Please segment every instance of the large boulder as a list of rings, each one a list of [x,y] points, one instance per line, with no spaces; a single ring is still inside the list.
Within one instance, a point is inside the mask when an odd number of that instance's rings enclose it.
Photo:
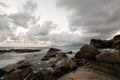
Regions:
[[[120,54],[119,50],[111,50],[109,51],[103,52],[96,56],[96,60],[103,62],[114,63],[120,63]]]
[[[52,62],[51,61],[51,66],[53,69],[53,75],[57,76],[58,77],[62,76],[64,74],[77,68],[76,61],[75,63],[74,59],[71,59],[66,56],[66,53],[60,52],[62,53],[57,54],[56,56],[57,60],[56,60]]]
[[[77,54],[75,56],[76,59],[83,59],[81,58],[90,59],[94,59],[96,55],[98,55],[100,53],[98,49],[92,45],[86,45],[88,44],[84,45],[85,46],[81,47],[81,50],[77,52]]]
[[[62,51],[60,49],[52,48],[50,48],[47,52],[47,53],[43,58],[42,60],[49,60],[51,57],[55,57],[59,51]]]

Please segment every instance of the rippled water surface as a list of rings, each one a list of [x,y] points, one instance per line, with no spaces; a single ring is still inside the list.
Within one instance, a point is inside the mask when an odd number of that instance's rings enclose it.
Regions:
[[[8,53],[0,54],[0,68],[2,68],[8,66],[8,65],[16,63],[22,60],[28,59],[27,60],[31,61],[31,63],[35,64],[33,65],[37,64],[41,64],[40,63],[42,64],[40,60],[42,59],[42,58],[46,53],[46,51],[50,48],[41,48],[42,51],[38,52],[30,53],[14,53],[16,52],[12,53],[14,52]],[[57,47],[57,48],[62,50],[65,51],[73,51],[74,53],[74,54],[70,55],[67,56],[71,57],[74,56],[74,55],[76,51],[77,52],[80,48],[78,47]],[[12,48],[8,48],[4,47],[6,48],[0,48],[1,50],[5,50],[3,49],[7,50]],[[37,47],[38,48],[26,48],[29,49],[41,49]],[[13,48],[16,49],[21,49],[19,48]]]

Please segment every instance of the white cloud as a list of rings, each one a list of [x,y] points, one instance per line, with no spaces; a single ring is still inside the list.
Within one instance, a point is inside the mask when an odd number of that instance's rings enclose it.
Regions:
[[[13,23],[17,25],[18,26],[22,26],[20,27],[28,28],[31,24],[32,26],[31,22],[36,22],[36,18],[37,17],[33,16],[33,14],[37,8],[37,4],[35,2],[34,4],[32,0],[28,0],[30,1],[26,1],[24,5],[23,3],[23,7],[22,11],[20,11],[16,13],[10,15],[8,16],[12,19]]]
[[[36,46],[40,44],[43,46],[44,45],[54,45],[61,46],[59,45],[78,46],[82,44],[80,43],[87,43],[92,38],[100,38],[105,39],[110,37],[115,33],[119,32],[120,28],[119,25],[120,27],[119,21],[120,23],[120,7],[119,5],[120,1],[118,0],[68,0],[57,0],[57,5],[64,8],[69,12],[65,14],[68,14],[67,19],[69,23],[69,30],[67,27],[67,22],[64,23],[64,22],[60,20],[63,20],[63,18],[61,18],[54,23],[53,21],[55,21],[58,17],[60,15],[55,15],[51,14],[54,16],[54,20],[50,21],[52,20],[46,18],[44,21],[40,21],[42,16],[39,17],[39,14],[35,15],[35,13],[38,9],[39,11],[38,4],[34,2],[36,1],[33,2],[33,0],[29,0],[23,3],[20,9],[18,8],[20,7],[16,7],[17,11],[13,12],[15,13],[10,13],[9,15],[1,12],[1,9],[0,12],[3,14],[0,14],[0,43],[3,42],[12,45],[12,43],[16,45],[18,44],[25,45],[27,44]],[[5,7],[7,7],[7,5],[3,3],[0,2],[0,6]],[[62,22],[63,24],[55,24],[59,22],[58,21]],[[46,9],[45,6],[42,10]],[[50,11],[52,11],[51,8],[50,7]],[[53,11],[53,12],[57,12],[55,11]],[[48,14],[50,13],[45,13]],[[36,45],[33,44],[38,44]]]

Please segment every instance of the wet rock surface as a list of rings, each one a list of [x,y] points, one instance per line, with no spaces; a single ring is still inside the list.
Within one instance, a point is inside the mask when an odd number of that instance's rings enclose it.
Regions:
[[[52,48],[51,48],[46,52],[48,53],[44,56],[42,60],[44,61],[45,60],[49,60],[51,58],[56,56],[59,51],[62,51],[60,49]]]
[[[67,74],[57,80],[120,80],[120,78],[115,76],[114,75],[110,73],[110,70],[101,66],[97,65],[94,63],[87,63],[87,64],[82,67],[81,67],[76,70],[72,72]]]
[[[90,59],[94,59],[96,55],[98,55],[100,52],[97,48],[92,45],[89,45],[88,44],[84,45],[82,48],[81,46],[81,50],[77,52],[77,54],[75,56],[76,59],[82,59],[80,58]]]
[[[96,56],[96,58],[98,61],[110,63],[120,63],[120,51],[118,50],[111,50],[109,51],[103,52]]]
[[[6,67],[2,69],[0,69],[0,79],[3,80],[120,80],[120,53],[119,49],[120,45],[120,35],[118,35],[113,38],[114,39],[108,40],[99,40],[93,39],[90,44],[87,44],[82,47],[81,48],[75,55],[76,56],[72,58],[68,56],[68,54],[72,54],[72,52],[63,52],[62,50],[54,48],[50,48],[42,59],[42,61],[37,62],[38,58],[34,60],[24,60],[12,65]],[[105,48],[113,48],[107,51],[99,51],[98,48],[104,49]]]
[[[53,68],[53,72],[52,73],[54,76],[59,77],[65,74],[66,73],[67,73],[77,68],[76,62],[74,60],[67,57],[66,53],[61,52],[57,54],[56,57],[57,59],[56,60],[51,62],[51,67]]]
[[[27,78],[25,79],[28,80],[44,80],[44,75],[40,70],[39,72],[33,73],[33,72],[29,74]]]

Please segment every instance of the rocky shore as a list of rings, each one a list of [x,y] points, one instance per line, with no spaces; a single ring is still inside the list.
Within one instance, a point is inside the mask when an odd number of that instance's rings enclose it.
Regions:
[[[90,44],[86,44],[83,46],[81,48],[75,55],[74,57],[68,57],[68,54],[72,54],[72,51],[68,52],[65,52],[59,49],[54,48],[50,48],[41,60],[42,63],[47,63],[47,67],[49,64],[49,69],[42,69],[40,70],[35,69],[41,67],[39,66],[35,67],[35,64],[31,64],[31,62],[26,60],[21,61],[11,66],[6,68],[0,69],[0,79],[3,80],[120,80],[120,35],[116,35],[113,39],[108,40],[92,39],[91,38]],[[104,48],[109,48],[109,50],[105,50],[103,51],[99,49],[106,49]],[[25,50],[25,51],[23,50],[25,52],[31,52],[33,51]],[[42,67],[44,67],[43,64]],[[17,51],[20,52],[22,51]]]
[[[0,50],[0,54],[5,53],[13,52],[20,53],[31,53],[41,51],[38,49],[11,49],[9,50]]]

